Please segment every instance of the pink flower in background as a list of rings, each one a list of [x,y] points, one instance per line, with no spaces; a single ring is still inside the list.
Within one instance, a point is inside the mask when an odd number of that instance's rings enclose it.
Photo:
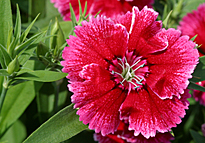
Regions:
[[[189,102],[186,99],[190,97],[187,91],[183,94],[189,83],[188,79],[192,77],[191,75],[198,61],[198,51],[194,48],[196,44],[189,40],[189,36],[181,36],[180,31],[173,29],[161,29],[162,24],[161,21],[155,21],[159,14],[152,9],[145,7],[140,11],[137,7],[133,7],[132,13],[129,12],[118,19],[114,21],[104,16],[97,16],[97,18],[90,16],[89,22],[83,21],[81,26],[76,26],[75,31],[76,37],[72,36],[67,40],[69,47],[65,47],[62,54],[64,61],[60,62],[64,67],[62,71],[68,73],[67,79],[70,79],[69,90],[74,93],[71,98],[72,102],[75,103],[75,108],[80,108],[77,112],[84,124],[89,124],[89,129],[95,129],[96,134],[101,132],[103,136],[116,131],[121,120],[126,120],[129,126],[129,130],[133,130],[135,136],[141,135],[146,138],[155,137],[157,133],[162,133],[170,131],[170,129],[180,123],[185,114],[185,109],[188,109]]]
[[[193,36],[198,35],[195,40],[195,42],[199,45],[203,45],[200,48],[204,55],[205,53],[205,3],[199,6],[197,10],[195,10],[191,13],[189,13],[184,17],[183,18],[181,22],[180,21],[180,26],[178,26],[178,29],[181,30],[183,35],[187,35],[191,37],[189,38],[195,37]]]
[[[169,132],[163,133],[157,133],[155,137],[152,137],[148,139],[142,136],[143,135],[135,136],[134,137],[134,132],[128,130],[128,124],[123,123],[125,122],[120,122],[120,124],[117,129],[117,131],[113,134],[109,134],[105,136],[103,136],[99,133],[95,133],[94,136],[94,140],[99,142],[100,143],[170,143],[170,140],[173,140],[174,138]]]
[[[118,16],[119,15],[125,14],[127,11],[131,11],[132,10],[132,6],[138,6],[141,10],[146,4],[148,7],[152,7],[152,5],[150,5],[154,3],[154,0],[80,0],[83,9],[84,11],[85,2],[87,1],[87,14],[96,15],[101,10],[100,15],[104,15],[108,17],[114,18]],[[64,20],[70,20],[71,15],[70,10],[69,4],[70,2],[78,19],[79,15],[79,9],[78,0],[51,0],[52,3],[55,3],[55,7],[57,8],[64,18]]]
[[[205,92],[197,90],[193,90],[193,96],[196,101],[199,101],[200,104],[205,106]],[[205,87],[205,81],[201,81],[201,82],[196,83],[201,86]]]
[[[197,36],[195,40],[195,41],[198,45],[202,45],[201,46],[199,51],[201,51],[200,56],[204,56],[205,52],[205,3],[200,5],[199,5],[198,9],[193,11],[192,13],[188,13],[182,20],[180,23],[180,26],[178,26],[178,29],[181,30],[183,35],[187,35],[191,37],[194,37],[196,34]],[[205,106],[205,92],[200,91],[196,90],[193,90],[193,96],[196,101],[199,101],[199,103]],[[203,81],[196,84],[203,86],[204,88],[205,86],[205,81]]]
[[[205,137],[205,123],[201,125],[201,129],[204,137]]]

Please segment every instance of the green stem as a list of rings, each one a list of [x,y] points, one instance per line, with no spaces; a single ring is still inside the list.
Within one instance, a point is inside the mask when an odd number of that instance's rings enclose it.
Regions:
[[[2,108],[5,97],[8,89],[8,81],[6,76],[4,79],[4,82],[1,95],[0,98],[0,114],[2,109]]]

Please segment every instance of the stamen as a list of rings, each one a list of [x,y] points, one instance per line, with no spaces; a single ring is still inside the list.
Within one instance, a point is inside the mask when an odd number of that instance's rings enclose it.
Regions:
[[[141,60],[139,59],[136,63],[131,66],[131,68],[138,64]]]
[[[128,63],[126,57],[123,58],[125,58],[125,62]]]
[[[124,68],[124,64],[121,58],[116,58],[121,61],[122,64],[118,63],[122,68],[123,70]]]
[[[140,82],[144,79],[140,79],[138,76],[134,75],[134,77],[136,77]]]
[[[122,64],[118,63],[122,68],[123,70],[124,68],[124,66]]]
[[[139,68],[144,67],[145,63],[139,66],[135,69],[132,71],[134,72],[139,69]]]
[[[131,81],[129,82],[131,83],[136,86],[134,87],[135,89],[140,87],[138,86],[134,83]]]
[[[137,84],[142,85],[143,85],[140,80],[139,82],[137,79],[133,78],[133,80],[135,80]]]
[[[140,88],[143,84],[142,82],[144,79],[141,74],[137,72],[136,73],[134,72],[141,68],[145,66],[145,62],[144,62],[139,58],[141,57],[135,58],[137,57],[132,57],[132,59],[128,58],[128,59],[125,57],[121,58],[117,58],[117,63],[114,63],[114,65],[117,64],[121,67],[119,71],[120,72],[122,73],[115,72],[115,70],[112,70],[111,72],[113,75],[116,74],[120,76],[122,78],[118,79],[118,81],[118,83],[119,83],[123,86],[127,86],[126,84],[128,84],[129,88],[128,90],[130,90],[130,86],[133,89]],[[128,60],[133,60],[134,63],[131,66],[128,62]],[[125,85],[123,84],[126,80],[126,83]],[[135,65],[136,67],[134,70]],[[140,64],[139,65],[139,66],[136,65]],[[123,80],[121,81],[119,81],[119,80]],[[143,72],[142,70],[141,72]],[[142,63],[144,64],[141,64]]]
[[[112,74],[117,74],[123,78],[125,77],[121,76],[123,75],[117,72],[112,71]]]
[[[122,82],[120,82],[124,87],[123,83],[125,80],[124,78]]]

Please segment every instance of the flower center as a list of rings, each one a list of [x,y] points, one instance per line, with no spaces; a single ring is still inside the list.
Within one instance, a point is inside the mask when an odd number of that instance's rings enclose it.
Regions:
[[[142,60],[141,57],[136,57],[134,54],[133,56],[133,52],[129,52],[131,53],[127,53],[122,59],[120,58],[113,60],[113,65],[111,65],[109,69],[114,77],[115,77],[115,81],[121,84],[118,86],[124,89],[128,89],[129,93],[130,92],[132,88],[133,90],[141,88],[145,81],[146,72],[147,74],[148,72],[148,66],[146,66],[146,60]]]

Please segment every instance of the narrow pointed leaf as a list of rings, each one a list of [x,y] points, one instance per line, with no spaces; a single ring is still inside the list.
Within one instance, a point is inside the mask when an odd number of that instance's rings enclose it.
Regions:
[[[10,28],[7,40],[7,44],[6,48],[8,49],[13,39],[13,27],[10,27]]]
[[[191,81],[190,82],[190,83],[188,87],[189,89],[193,89],[205,92],[205,87],[199,85]]]
[[[6,69],[0,69],[0,76],[9,76],[9,75]]]
[[[10,28],[13,27],[12,21],[12,17],[11,8],[10,0],[0,0],[0,17],[1,15],[0,24],[0,30],[1,34],[0,39],[0,44],[2,44],[5,48],[7,44],[7,39],[9,34]]]
[[[170,11],[166,18],[163,20],[163,25],[166,29],[168,26],[168,22],[170,17],[172,13],[172,11]]]
[[[25,71],[21,72],[21,70],[15,79],[21,79],[30,80],[44,82],[50,82],[58,80],[63,78],[67,76],[67,74],[65,73],[51,71],[39,70],[34,71],[30,70],[31,71]]]
[[[83,17],[85,17],[87,10],[87,2],[86,0],[84,10]]]
[[[46,34],[46,36],[50,36],[51,34],[51,27],[52,21],[50,21]],[[48,47],[50,47],[50,38],[46,38],[45,41],[45,45]]]
[[[0,50],[0,63],[2,68],[5,69],[8,67],[6,66],[4,58],[2,52]]]
[[[80,0],[78,0],[79,6],[79,11],[81,17],[82,15],[82,8]]]
[[[16,56],[14,50],[17,45],[19,41],[19,39],[15,37],[14,36],[13,40],[8,48],[8,52],[12,59],[13,58]]]
[[[14,37],[17,39],[19,39],[21,32],[21,20],[20,11],[18,5],[17,6],[17,13],[15,26],[14,31]]]
[[[198,35],[196,34],[196,35],[189,40],[194,41]]]
[[[73,109],[73,105],[70,105],[60,111],[43,124],[27,138],[24,142],[25,143],[34,143],[38,142],[40,143],[57,142],[61,142],[66,140],[77,134],[82,131],[86,129],[88,127],[79,121],[79,117],[80,116],[76,115],[76,110]]]
[[[34,40],[33,41],[30,45],[24,48],[22,49],[24,50],[20,50],[22,51],[18,54],[18,58],[20,65],[24,65],[27,61],[28,59],[29,61],[29,59],[32,55],[38,44],[38,43],[46,38],[47,38],[49,37],[44,37],[45,34],[43,33],[40,35]]]
[[[19,54],[21,50],[22,50],[27,47],[36,39],[44,33],[42,32],[39,33],[33,36],[29,39],[17,47],[15,49],[17,54]]]
[[[3,59],[5,66],[9,66],[8,65],[11,61],[11,57],[10,56],[7,52],[5,48],[4,49],[3,45],[0,44],[0,51],[2,55],[1,55]],[[2,64],[3,64],[3,63],[2,62]]]
[[[73,9],[71,3],[69,3],[70,8],[71,18],[73,25],[73,27],[75,27],[77,23],[76,17]]]
[[[35,22],[39,16],[40,15],[39,13],[27,28],[22,34],[20,38],[21,43],[24,42],[27,36]]]

